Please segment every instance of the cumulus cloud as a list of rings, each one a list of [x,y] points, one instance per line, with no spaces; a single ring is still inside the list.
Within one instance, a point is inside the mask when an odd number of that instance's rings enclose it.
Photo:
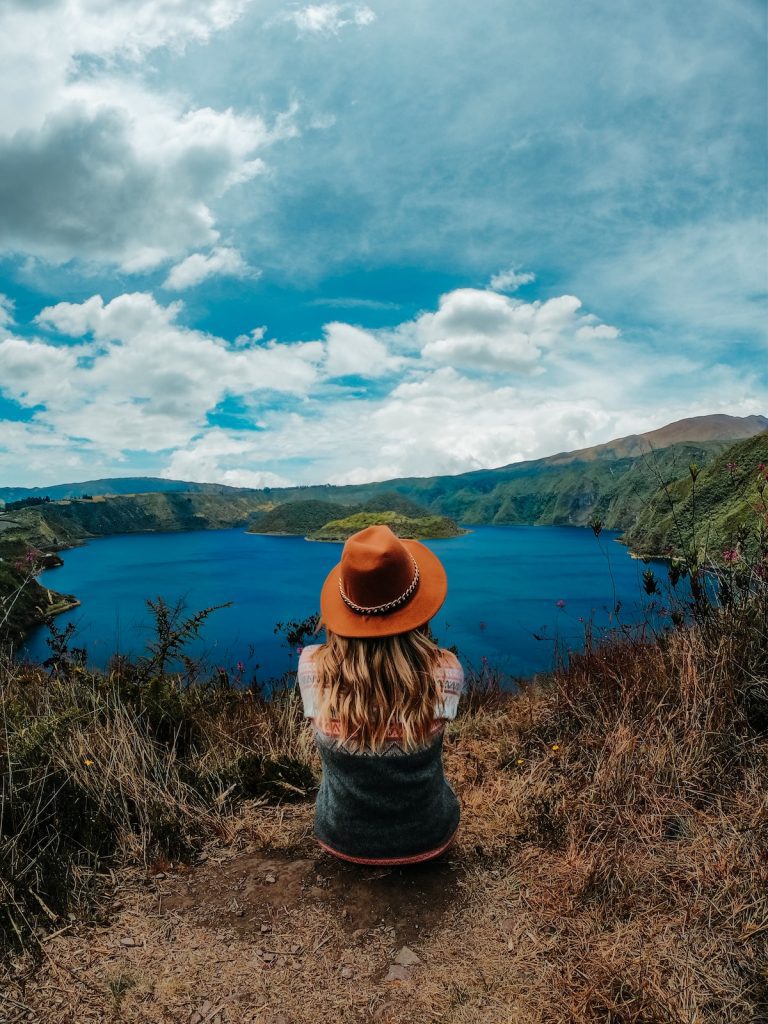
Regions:
[[[152,468],[172,477],[254,486],[279,486],[294,482],[356,482],[400,476],[458,472],[499,465],[589,445],[690,415],[720,411],[741,414],[765,411],[759,372],[712,364],[705,373],[697,360],[673,348],[660,353],[647,344],[623,338],[569,295],[528,303],[490,291],[459,289],[442,297],[436,309],[384,332],[335,321],[325,326],[323,340],[291,344],[270,340],[263,325],[230,341],[182,325],[183,303],[162,304],[146,293],[123,294],[107,303],[98,294],[81,303],[60,303],[46,308],[35,318],[39,336],[0,335],[0,393],[20,406],[32,423],[10,425],[12,438],[3,446],[8,423],[0,427],[0,468],[32,482],[73,476],[84,465],[98,466],[101,475],[114,475],[127,456],[134,472]],[[373,381],[372,387],[342,387],[349,376]],[[688,381],[697,380],[696,404],[686,398]],[[34,463],[23,453],[25,440],[34,445]]]
[[[100,461],[98,452],[86,442],[76,441],[49,426],[33,422],[2,420],[0,424],[0,478],[6,483],[23,485],[26,481],[31,486],[52,482],[92,478],[101,475],[106,475],[107,466]],[[109,468],[114,469],[114,463]]]
[[[376,378],[395,371],[402,365],[403,360],[396,356],[391,355],[386,345],[371,333],[346,323],[333,322],[324,326],[326,345],[326,353],[325,372],[328,377],[335,378],[355,375],[370,378]]]
[[[208,278],[216,276],[226,276],[238,278],[254,278],[259,276],[260,272],[249,266],[237,249],[226,247],[216,247],[208,254],[194,253],[172,268],[162,286],[167,290],[181,291],[197,285]]]
[[[79,339],[77,345],[9,336],[0,342],[0,390],[24,407],[42,407],[35,420],[68,436],[86,439],[97,449],[114,454],[129,449],[152,452],[183,445],[206,425],[206,416],[230,394],[250,398],[266,391],[297,396],[305,394],[315,382],[325,349],[320,341],[283,345],[273,342],[231,345],[223,339],[181,326],[177,320],[182,305],[161,306],[149,294],[124,294],[105,304],[99,295],[79,304],[61,303],[43,310],[37,318],[37,326]]]
[[[338,34],[341,29],[350,25],[361,27],[368,25],[376,20],[376,15],[369,7],[350,3],[322,3],[308,5],[285,13],[284,20],[293,22],[300,32],[318,34]]]
[[[541,371],[541,359],[546,350],[575,339],[584,342],[597,331],[599,337],[616,337],[617,329],[597,324],[594,316],[580,314],[581,301],[574,296],[564,295],[544,301],[526,303],[491,291],[466,288],[455,290],[440,297],[438,312],[421,314],[410,329],[420,346],[424,358],[433,362],[470,368],[530,374]]]
[[[234,486],[259,488],[288,486],[293,482],[286,477],[267,470],[257,470],[242,468],[243,463],[261,457],[259,452],[254,450],[253,436],[248,432],[234,433],[212,427],[203,437],[197,438],[186,447],[173,453],[162,475],[167,478],[222,483]]]
[[[231,24],[244,10],[248,0],[191,0],[183,5],[173,0],[139,0],[134,4],[106,4],[98,0],[62,0],[45,5],[7,4],[0,8],[0,58],[5,68],[0,93],[4,119],[0,135],[0,248],[60,262],[76,259],[119,263],[126,271],[143,271],[195,248],[217,243],[218,235],[213,204],[236,184],[250,180],[264,168],[261,153],[274,141],[295,132],[291,117],[278,118],[271,127],[258,116],[188,105],[180,95],[152,91],[141,73],[143,59],[152,49],[205,41],[215,32]]]
[[[494,291],[509,292],[513,292],[522,286],[535,281],[535,274],[531,272],[523,272],[515,268],[511,268],[499,272],[491,277],[490,286]]]

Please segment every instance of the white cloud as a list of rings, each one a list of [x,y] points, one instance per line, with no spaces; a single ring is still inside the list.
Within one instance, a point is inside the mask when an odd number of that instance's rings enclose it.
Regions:
[[[173,453],[162,476],[171,479],[180,479],[204,482],[218,482],[235,486],[259,488],[288,486],[293,482],[286,477],[270,471],[242,467],[242,463],[260,458],[258,451],[254,451],[253,434],[247,431],[236,434],[213,427],[202,436],[195,439],[186,447]]]
[[[181,325],[182,303],[163,305],[146,293],[123,294],[107,303],[98,294],[81,303],[61,303],[44,309],[36,319],[38,328],[75,339],[73,343],[9,335],[0,342],[0,390],[33,414],[32,424],[11,424],[12,444],[0,449],[0,467],[7,476],[13,470],[19,482],[71,478],[82,465],[98,466],[101,475],[114,475],[129,451],[133,470],[144,470],[141,460],[162,458],[165,476],[252,486],[280,486],[292,482],[356,482],[406,475],[430,475],[490,467],[586,446],[687,416],[720,411],[741,415],[765,411],[765,390],[758,370],[707,364],[671,347],[662,353],[642,341],[624,339],[568,295],[528,304],[493,292],[460,289],[443,296],[437,309],[388,331],[369,331],[340,321],[325,325],[324,340],[293,344],[267,340],[265,327],[257,327],[231,342]],[[376,383],[354,390],[343,385],[343,377],[359,376]],[[34,462],[25,460],[24,437],[34,440]],[[440,365],[448,348],[433,349],[441,341],[452,346],[450,365]],[[520,358],[535,349],[534,374]],[[697,381],[695,402],[688,397],[690,380]]]
[[[182,304],[160,305],[148,294],[122,294],[107,304],[97,295],[81,304],[63,303],[44,309],[36,319],[39,326],[84,340],[74,346],[10,337],[0,342],[0,388],[9,397],[27,407],[44,406],[35,416],[39,423],[56,428],[62,435],[86,439],[95,447],[112,455],[128,449],[152,452],[184,445],[206,425],[206,415],[227,397],[235,395],[250,401],[263,392],[302,396],[314,385],[325,349],[321,341],[283,345],[274,342],[231,345],[223,339],[181,326],[176,321]]]
[[[343,28],[349,25],[363,27],[376,21],[376,13],[366,6],[349,3],[322,3],[309,5],[286,13],[283,18],[294,23],[300,32],[316,34],[337,34]]]
[[[226,247],[216,247],[208,254],[194,253],[172,268],[162,286],[167,290],[186,290],[213,276],[226,276],[238,278],[254,278],[259,276],[260,272],[249,266],[237,249]]]
[[[535,274],[531,272],[522,272],[515,268],[510,268],[496,274],[491,277],[490,284],[492,290],[504,292],[514,292],[520,287],[535,280]]]
[[[412,326],[403,328],[405,334],[411,332],[420,346],[425,359],[454,366],[529,374],[541,371],[541,361],[548,349],[577,340],[583,342],[593,335],[600,337],[617,337],[617,329],[597,324],[595,316],[579,314],[581,303],[577,297],[565,295],[543,301],[527,303],[491,291],[466,288],[453,291],[441,296],[437,313],[423,313]]]
[[[348,324],[339,322],[332,322],[324,326],[327,356],[324,369],[327,376],[333,378],[356,375],[368,378],[376,378],[395,371],[402,365],[402,359],[391,355],[386,345],[369,332]]]
[[[169,91],[162,95],[150,87],[141,62],[157,47],[182,47],[189,42],[204,42],[215,32],[230,25],[244,10],[249,0],[187,0],[137,0],[136,4],[105,3],[100,0],[62,0],[44,5],[6,4],[0,9],[0,58],[4,71],[0,93],[3,115],[0,131],[0,248],[10,252],[31,254],[56,263],[75,259],[117,263],[128,272],[148,270],[193,249],[218,242],[214,205],[229,190],[263,171],[262,152],[276,140],[295,133],[291,111],[269,127],[262,117],[189,105],[184,97]]]

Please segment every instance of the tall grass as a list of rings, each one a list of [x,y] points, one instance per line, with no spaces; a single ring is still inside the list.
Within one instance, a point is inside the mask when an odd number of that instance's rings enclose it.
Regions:
[[[186,858],[209,839],[230,840],[235,826],[233,810],[244,797],[269,801],[305,797],[314,783],[313,753],[294,691],[278,689],[269,702],[253,691],[240,691],[216,681],[186,686],[177,675],[144,680],[133,665],[124,664],[106,673],[90,672],[80,665],[52,671],[18,664],[7,654],[0,656],[0,798],[0,934],[7,944],[28,945],[41,928],[50,927],[70,913],[88,913],[105,869],[118,862],[149,864],[158,857]]]

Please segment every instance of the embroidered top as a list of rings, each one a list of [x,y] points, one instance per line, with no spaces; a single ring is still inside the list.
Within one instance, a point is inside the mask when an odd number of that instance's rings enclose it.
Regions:
[[[323,765],[323,773],[315,810],[315,835],[321,846],[341,858],[363,864],[407,864],[429,859],[441,853],[451,842],[459,824],[459,804],[444,775],[442,761],[444,721],[455,717],[464,682],[463,669],[451,652],[444,651],[436,674],[440,692],[431,734],[424,746],[408,751],[403,749],[399,730],[395,726],[388,735],[389,745],[380,752],[347,750],[333,724],[321,730],[314,722],[315,738]],[[316,675],[311,661],[318,645],[304,648],[299,661],[298,681],[306,717],[315,720],[315,691]]]

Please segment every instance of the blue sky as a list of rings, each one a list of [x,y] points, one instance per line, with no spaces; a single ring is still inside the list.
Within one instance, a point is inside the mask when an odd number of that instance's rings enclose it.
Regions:
[[[507,0],[287,4],[266,0],[5,0],[0,9],[0,295],[0,484],[25,485],[139,473],[251,485],[376,479],[395,475],[457,472],[580,447],[691,415],[768,413],[766,162],[766,9],[764,3],[729,0],[665,4]]]

